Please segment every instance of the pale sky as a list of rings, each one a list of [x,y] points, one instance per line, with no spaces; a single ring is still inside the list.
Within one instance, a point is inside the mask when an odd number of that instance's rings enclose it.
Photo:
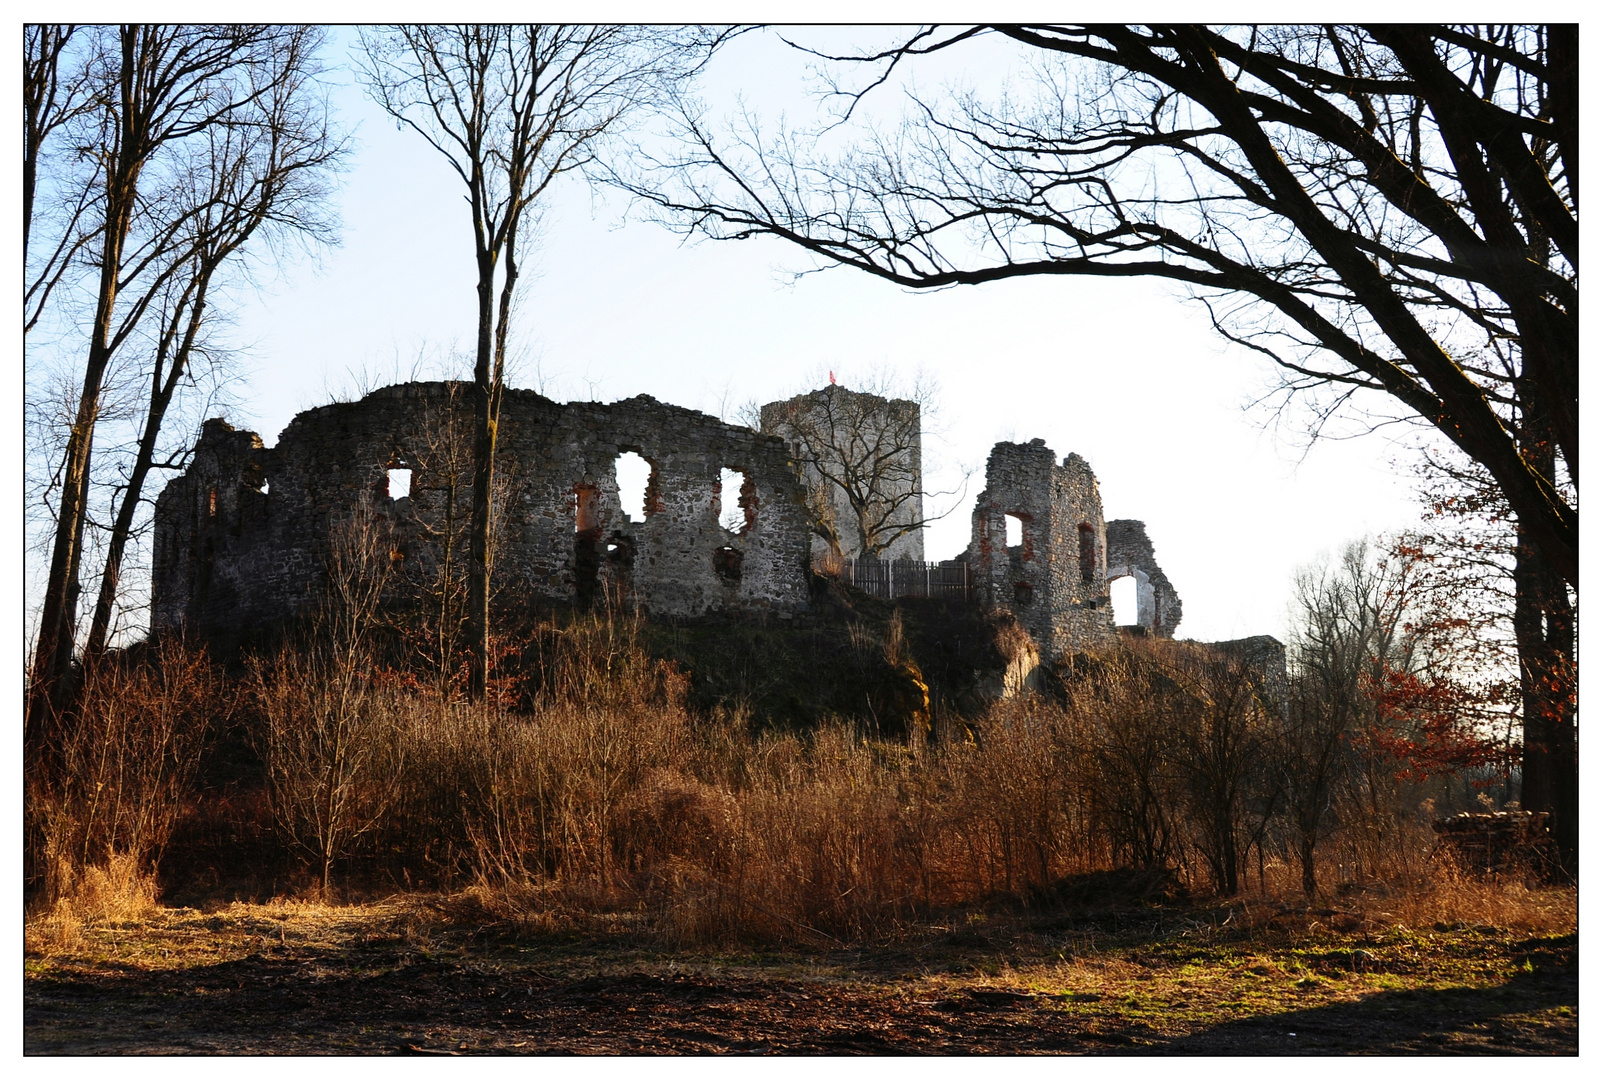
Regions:
[[[813,390],[831,369],[845,387],[877,370],[936,382],[938,414],[925,432],[926,486],[949,489],[972,469],[965,497],[925,535],[927,558],[951,558],[966,546],[986,456],[995,441],[1043,438],[1058,457],[1079,452],[1097,471],[1107,518],[1141,518],[1185,607],[1178,635],[1208,641],[1266,632],[1282,637],[1292,571],[1356,537],[1411,526],[1420,514],[1406,474],[1410,453],[1384,434],[1307,445],[1299,419],[1273,432],[1268,407],[1246,407],[1275,381],[1268,362],[1217,337],[1200,309],[1163,281],[1025,280],[919,295],[844,268],[792,281],[791,272],[811,266],[804,254],[776,240],[689,244],[649,221],[622,222],[626,202],[573,179],[546,201],[540,238],[529,254],[514,332],[518,356],[508,382],[557,398],[612,401],[641,394],[732,418],[738,405]],[[344,72],[333,105],[358,142],[341,190],[343,244],[320,262],[290,262],[237,317],[236,340],[247,345],[232,423],[257,430],[270,446],[294,414],[357,387],[468,373],[475,314],[471,238],[461,184],[435,151],[373,107]],[[701,94],[720,114],[741,94],[756,108],[808,109],[801,60],[770,36],[742,39],[711,69]],[[978,54],[959,74],[980,87],[1003,73]],[[354,33],[341,31],[327,55],[330,66],[345,66]]]

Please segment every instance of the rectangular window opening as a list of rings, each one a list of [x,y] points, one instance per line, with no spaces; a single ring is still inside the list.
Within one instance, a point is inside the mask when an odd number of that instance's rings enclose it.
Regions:
[[[655,478],[655,468],[648,459],[633,451],[628,451],[618,455],[615,464],[615,472],[620,500],[624,514],[632,522],[643,522],[653,509],[651,505]]]
[[[748,476],[742,471],[725,468],[720,470],[719,485],[719,525],[729,533],[742,534],[749,530],[754,521],[754,499],[748,490],[750,483]]]
[[[1112,580],[1109,588],[1115,624],[1119,626],[1131,626],[1139,624],[1138,609],[1138,584],[1133,576],[1127,575]]]
[[[1023,520],[1019,515],[1011,514],[1005,514],[1006,538],[1005,545],[1009,548],[1021,547],[1023,543]]]

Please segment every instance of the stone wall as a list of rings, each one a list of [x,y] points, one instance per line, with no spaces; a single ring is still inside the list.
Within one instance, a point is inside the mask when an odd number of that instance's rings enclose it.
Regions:
[[[1209,643],[1210,647],[1223,654],[1238,660],[1261,680],[1258,688],[1264,700],[1283,715],[1288,717],[1289,703],[1289,684],[1286,647],[1273,636],[1259,635],[1252,637]]]
[[[763,427],[790,437],[761,433],[642,396],[611,404],[554,402],[530,391],[507,390],[500,417],[493,584],[496,606],[506,612],[553,601],[586,603],[608,596],[656,615],[691,616],[716,611],[796,612],[807,608],[809,566],[817,550],[793,444],[798,418],[837,446],[880,437],[902,447],[882,473],[893,520],[919,521],[921,485],[917,428],[917,406],[833,387],[763,408]],[[219,645],[280,625],[315,603],[327,581],[331,535],[363,505],[388,556],[397,590],[423,596],[430,582],[462,577],[470,512],[472,411],[465,383],[406,383],[298,414],[269,449],[256,434],[208,420],[187,471],[169,483],[156,502],[153,564],[153,630],[186,628]],[[1147,634],[1171,638],[1182,615],[1181,600],[1157,562],[1143,523],[1104,520],[1097,480],[1086,460],[1072,453],[1059,462],[1043,440],[995,445],[973,513],[968,563],[976,601],[1011,613],[1033,639],[1044,662],[1117,641],[1108,581],[1128,575],[1137,581],[1138,626]],[[637,453],[651,469],[641,521],[625,512],[617,474],[619,455]],[[1271,638],[1222,645],[1248,655],[1252,664],[1283,673],[1283,648]],[[922,529],[917,527],[890,547],[889,558],[923,558]],[[740,481],[739,512],[720,523],[724,475]],[[1018,521],[1019,541],[1008,546],[1008,517]],[[821,434],[819,408],[840,428]]]
[[[858,513],[846,491],[852,486],[865,509],[860,518],[871,537],[894,537],[878,555],[884,560],[924,560],[921,458],[921,409],[916,402],[854,391],[832,384],[817,391],[761,406],[761,430],[785,438],[801,468],[804,484],[828,506],[815,508],[833,519],[842,557],[855,560],[865,553]],[[826,539],[815,534],[812,540],[813,556],[820,559],[830,553]]]
[[[694,615],[718,609],[801,611],[807,603],[808,533],[803,498],[782,440],[642,396],[613,404],[557,403],[530,391],[507,390],[501,409],[497,459],[500,512],[494,561],[498,606],[511,610],[536,600],[586,600],[608,592],[657,615]],[[325,406],[295,416],[273,448],[219,420],[207,421],[189,469],[169,484],[156,502],[152,629],[189,628],[207,637],[226,637],[283,622],[312,602],[325,580],[330,530],[363,499],[376,508],[392,544],[391,558],[412,570],[439,566],[450,538],[459,558],[469,504],[471,407],[463,384],[411,383],[381,389],[356,402]],[[653,466],[643,521],[631,521],[622,506],[616,473],[617,457],[632,450]],[[722,473],[727,468],[744,474],[740,502],[745,521],[730,531],[719,524]],[[391,497],[391,469],[410,472],[410,494]]]

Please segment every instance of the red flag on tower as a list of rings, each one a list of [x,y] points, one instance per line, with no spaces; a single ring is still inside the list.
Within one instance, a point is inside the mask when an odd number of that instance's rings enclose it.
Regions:
[[[834,374],[831,369],[829,372],[829,381],[831,385],[836,385],[836,379]]]

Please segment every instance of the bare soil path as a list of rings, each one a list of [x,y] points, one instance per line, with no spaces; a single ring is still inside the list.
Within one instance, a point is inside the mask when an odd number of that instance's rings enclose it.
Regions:
[[[1162,1053],[1237,1054],[1576,1053],[1578,1048],[1578,934],[1521,933],[1490,926],[1439,926],[1421,931],[1364,924],[1339,933],[1305,917],[1239,930],[1223,912],[1135,912],[984,919],[861,950],[667,951],[629,933],[532,934],[468,925],[444,905],[409,900],[357,907],[237,904],[212,913],[164,908],[137,921],[58,930],[30,927],[24,979],[24,1044],[27,1054],[652,1054],[763,1053],[808,1054]]]

